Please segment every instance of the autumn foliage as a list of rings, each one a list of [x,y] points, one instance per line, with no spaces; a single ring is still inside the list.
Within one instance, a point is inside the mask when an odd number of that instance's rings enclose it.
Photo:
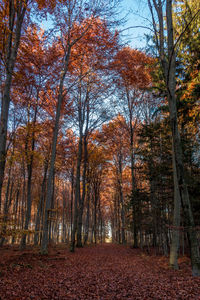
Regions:
[[[155,37],[152,37],[152,51],[135,50],[133,46],[124,46],[115,18],[116,1],[60,0],[0,1],[0,84],[1,104],[0,135],[0,246],[2,255],[0,259],[0,299],[199,299],[199,278],[192,279],[190,268],[190,241],[187,235],[192,226],[187,226],[186,218],[180,207],[180,225],[174,225],[175,168],[175,158],[172,148],[176,142],[172,137],[174,120],[170,114],[171,107],[167,101],[171,94],[167,85],[171,79],[166,77],[172,71],[163,72],[160,53],[156,47]],[[179,134],[185,179],[191,203],[191,213],[195,225],[192,229],[197,233],[196,250],[199,242],[199,192],[200,176],[199,153],[200,140],[199,121],[199,62],[195,29],[194,36],[186,30],[188,37],[188,46],[185,38],[177,43],[180,47],[176,59],[174,78],[175,113]],[[169,270],[168,263],[174,232],[178,238],[179,270]],[[177,24],[176,35],[180,30],[181,20],[174,14]],[[178,7],[177,14],[182,11],[183,7],[177,0]],[[163,58],[167,66],[167,50]],[[48,27],[42,24],[48,20]],[[165,35],[163,42],[168,43]]]

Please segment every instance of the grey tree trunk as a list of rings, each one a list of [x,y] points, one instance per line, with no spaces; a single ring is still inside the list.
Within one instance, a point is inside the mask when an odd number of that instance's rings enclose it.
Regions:
[[[70,223],[71,221],[70,226],[71,236],[71,240],[72,242],[73,234],[73,208],[74,192],[74,166],[71,171],[71,202],[70,217]]]
[[[35,227],[34,241],[34,245],[38,245],[39,235],[40,226],[41,218],[43,210],[44,203],[45,197],[45,191],[46,181],[48,166],[48,162],[49,161],[45,160],[44,165],[44,174],[42,183],[41,192],[40,198],[37,210],[36,220]]]
[[[176,80],[175,76],[176,70],[176,60],[173,30],[172,5],[172,0],[166,0],[167,37],[167,42],[168,50],[166,55],[164,45],[164,41],[163,8],[163,4],[161,0],[153,1],[153,5],[155,8],[159,21],[159,33],[157,30],[151,0],[148,0],[149,7],[151,12],[156,39],[157,47],[165,81],[167,90],[170,118],[171,129],[172,133],[173,161],[174,191],[174,212],[173,225],[175,229],[173,233],[172,244],[170,251],[170,262],[171,266],[177,268],[178,264],[177,259],[177,250],[179,247],[179,234],[178,230],[180,217],[180,206],[182,205],[185,223],[187,227],[191,253],[192,272],[194,276],[200,276],[200,263],[199,246],[197,237],[195,227],[187,186],[184,175],[184,170],[182,148],[178,124],[176,101],[175,91],[176,87]],[[167,55],[168,61],[166,58]]]
[[[174,189],[174,199],[176,199],[176,201],[174,201],[173,223],[172,235],[172,239],[170,251],[170,259],[169,263],[172,268],[174,269],[178,269],[178,260],[180,241],[179,231],[180,223],[180,217],[181,201],[179,191],[178,189],[177,174],[174,151],[172,151],[173,159],[173,169]]]
[[[66,241],[66,196],[63,191],[62,199],[63,197],[62,201],[63,199],[63,204],[62,219],[62,243],[65,243]],[[59,228],[59,225],[58,226]],[[59,232],[59,229],[58,230]]]
[[[13,206],[14,222],[14,231],[16,230],[17,222],[17,218],[19,218],[19,216],[17,216],[18,207],[19,203],[19,197],[20,191],[19,182],[18,184],[16,194],[15,205]],[[12,238],[12,244],[16,243],[15,242],[15,235],[13,235]]]
[[[55,169],[54,167],[53,174],[52,182],[51,189],[52,187],[51,196],[51,203],[48,216],[49,216],[49,220],[48,235],[48,240],[49,242],[53,242],[54,237],[54,233],[56,224],[54,223],[56,223],[54,219],[56,219],[56,211],[54,211],[55,207],[55,202],[54,204],[55,196]]]
[[[95,189],[94,196],[94,241],[96,245],[97,243],[97,207],[98,197],[97,192]]]
[[[56,118],[53,133],[52,147],[51,154],[49,170],[47,185],[47,196],[45,206],[44,218],[43,231],[41,247],[41,253],[44,254],[48,253],[47,246],[48,248],[48,243],[49,221],[49,210],[51,209],[52,187],[52,182],[54,170],[54,166],[56,157],[56,150],[57,140],[59,128],[59,123],[61,111],[61,108],[63,100],[63,89],[64,81],[68,68],[71,50],[71,47],[69,46],[65,59],[63,71],[61,73],[61,77],[59,87],[59,91],[57,104],[56,111]]]
[[[78,224],[77,235],[77,247],[82,247],[82,221],[84,205],[86,192],[86,181],[87,163],[88,159],[87,146],[87,137],[88,136],[84,135],[84,154],[83,171],[83,182],[82,180],[83,188],[82,195],[79,208]]]
[[[1,230],[0,243],[0,247],[2,247],[4,243],[6,234],[7,224],[8,218],[9,206],[10,208],[9,201],[9,193],[11,193],[10,190],[11,177],[12,163],[12,158],[11,156],[11,161],[8,174],[8,180],[7,184],[5,200],[4,204],[3,215],[3,224]]]
[[[185,222],[188,230],[188,234],[190,245],[191,256],[192,272],[194,276],[200,276],[200,262],[199,245],[196,233],[195,227],[189,196],[187,185],[185,181],[184,174],[184,170],[182,148],[177,118],[177,111],[175,94],[176,82],[175,77],[176,67],[175,65],[176,61],[174,45],[173,30],[172,7],[172,0],[167,0],[166,9],[167,22],[168,44],[168,61],[169,65],[168,72],[168,76],[166,79],[168,86],[168,98],[170,114],[171,127],[172,131],[173,145],[173,151],[175,166],[177,173],[177,180],[178,186],[174,186],[177,191],[177,197],[175,201],[175,206],[180,206],[179,201],[182,204]],[[174,223],[177,219],[177,216],[174,217]],[[177,209],[177,215],[181,211]]]
[[[1,195],[3,182],[4,178],[4,174],[6,158],[6,148],[7,134],[8,120],[10,101],[10,95],[13,73],[14,69],[21,36],[21,30],[26,10],[27,5],[27,1],[19,1],[19,4],[17,6],[13,1],[9,1],[8,10],[9,8],[9,29],[8,27],[9,32],[6,46],[5,47],[6,72],[6,76],[1,105],[0,130],[0,211],[1,209]]]
[[[134,164],[134,130],[136,125],[136,121],[134,125],[133,124],[133,107],[134,101],[130,97],[128,88],[127,87],[126,92],[127,99],[129,118],[129,128],[130,146],[131,166],[131,194],[132,208],[133,224],[134,242],[133,247],[136,248],[138,247],[138,230],[136,216],[136,201],[137,201],[134,196],[135,187],[135,183]]]
[[[78,216],[78,212],[79,208],[78,206],[80,202],[80,170],[81,166],[82,150],[82,136],[80,136],[79,141],[78,153],[77,160],[76,180],[75,187],[75,192],[74,209],[74,214],[73,225],[72,238],[70,247],[70,251],[73,252],[74,252],[75,248],[75,244],[77,228]]]
[[[20,204],[21,210],[21,229],[25,228],[24,227],[24,212],[26,204],[26,173],[24,159],[23,157],[22,168],[23,184],[22,190],[21,201],[21,206]]]
[[[122,244],[124,244],[126,243],[125,230],[125,217],[124,204],[124,200],[122,186],[122,156],[120,152],[119,157],[119,162],[118,160],[119,169],[119,176],[118,181],[120,201],[121,211],[121,238]]]
[[[26,230],[27,231],[29,226],[31,215],[32,199],[31,195],[32,179],[33,164],[34,156],[33,151],[34,153],[35,145],[35,130],[37,115],[37,111],[38,107],[37,106],[38,102],[38,98],[39,92],[37,95],[37,101],[35,109],[33,122],[32,127],[32,132],[30,132],[30,123],[28,122],[27,126],[28,134],[27,132],[26,150],[27,170],[28,175],[27,188],[27,203],[26,216],[24,230]],[[21,249],[24,249],[26,246],[26,238],[27,234],[26,233],[22,235],[21,244]],[[28,142],[30,138],[30,134],[31,136],[31,149],[28,149]]]
[[[87,213],[86,218],[85,231],[84,240],[84,244],[86,244],[88,240],[89,229],[90,221],[90,191],[87,191]]]

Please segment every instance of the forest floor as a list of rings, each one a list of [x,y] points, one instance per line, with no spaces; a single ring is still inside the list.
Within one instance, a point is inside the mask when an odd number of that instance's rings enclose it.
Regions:
[[[161,256],[147,255],[139,250],[124,246],[109,244],[95,246],[88,246],[82,249],[76,249],[76,253],[70,253],[64,246],[51,248],[48,256],[43,256],[39,255],[37,249],[32,250],[20,251],[16,248],[5,247],[0,250],[0,299],[10,300],[51,299],[72,299],[76,300],[81,299],[85,300],[94,299],[104,300],[125,299],[135,300],[140,299],[144,300],[151,299],[200,299],[200,278],[192,277],[189,263],[189,259],[185,257],[180,260],[180,270],[176,271],[168,269],[168,259]]]

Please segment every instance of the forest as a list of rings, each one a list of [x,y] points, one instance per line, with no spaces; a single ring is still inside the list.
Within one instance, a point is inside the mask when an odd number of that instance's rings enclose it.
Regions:
[[[0,94],[1,99],[0,140],[0,264],[0,299],[200,299],[200,250],[200,71],[200,2],[193,0],[144,0],[148,9],[148,16],[142,16],[147,22],[134,27],[147,28],[146,45],[140,50],[122,36],[127,26],[122,16],[123,0],[0,0]],[[44,294],[34,294],[34,288],[29,286],[17,294],[8,277],[22,276],[29,282],[29,271],[45,275],[45,269],[53,279],[52,260],[57,264],[57,273],[62,274],[62,264],[67,258],[69,277],[77,283],[79,270],[84,273],[86,261],[90,261],[90,255],[94,260],[90,268],[103,268],[98,272],[106,282],[99,284],[98,290],[73,288],[66,295],[62,289],[55,293],[56,288]],[[143,279],[143,264],[147,265],[146,273],[151,272],[150,262],[160,266],[167,277],[163,281],[179,277],[180,284],[171,288],[179,291],[177,295],[169,294],[167,288],[160,297],[155,293],[159,286],[151,286],[150,276],[158,278],[158,272]],[[121,283],[120,274],[126,271],[129,277],[134,264],[147,288],[139,292],[139,284],[134,291],[128,285],[117,292],[117,285],[110,290],[106,280],[111,280]],[[115,263],[118,275],[113,275],[111,269]],[[130,266],[127,259],[120,262],[120,256],[130,258]],[[110,275],[103,264],[104,260],[110,268]],[[86,285],[93,286],[92,277],[89,284],[85,275]],[[147,294],[151,287],[155,291]],[[134,254],[138,261],[132,261]],[[95,278],[98,287],[98,273]],[[29,289],[33,290],[32,294],[27,294]],[[134,18],[134,8],[130,18]],[[61,281],[55,286],[63,285]]]

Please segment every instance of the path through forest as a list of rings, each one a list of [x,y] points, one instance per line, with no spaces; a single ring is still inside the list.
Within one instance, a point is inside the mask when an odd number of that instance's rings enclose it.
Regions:
[[[16,249],[8,251],[8,249],[1,250],[0,256],[0,299],[26,300],[35,299],[75,299],[100,299],[104,300],[119,299],[131,299],[135,300],[140,299],[144,300],[151,299],[200,299],[200,279],[192,277],[188,259],[184,258],[180,264],[181,267],[179,271],[168,270],[168,260],[163,257],[148,256],[140,251],[119,245],[105,244],[106,245],[90,246],[80,249],[76,249],[76,253],[70,253],[66,248],[53,248],[48,256],[40,256],[36,251],[28,250],[21,252]]]

